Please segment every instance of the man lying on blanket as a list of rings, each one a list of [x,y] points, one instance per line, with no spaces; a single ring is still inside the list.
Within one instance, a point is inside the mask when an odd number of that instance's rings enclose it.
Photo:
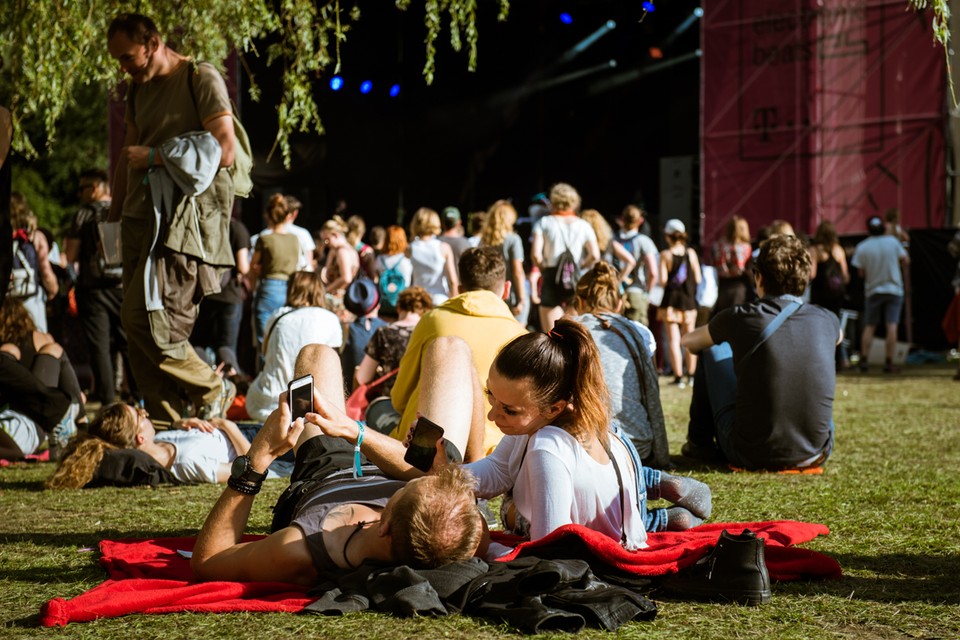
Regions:
[[[361,463],[361,456],[344,440],[324,436],[319,428],[300,419],[291,424],[287,402],[281,401],[254,439],[247,456],[238,457],[228,485],[207,518],[197,540],[190,566],[202,580],[269,581],[310,584],[324,571],[355,568],[365,560],[374,560],[419,568],[430,568],[472,557],[485,537],[484,521],[475,504],[472,478],[457,465],[448,465],[441,473],[406,482],[385,477],[376,466]],[[253,504],[265,474],[257,473],[293,447],[297,458],[290,486],[276,505],[272,534],[258,541],[240,542]],[[338,362],[330,362],[323,352],[306,347],[296,361],[296,377],[312,372],[319,393],[329,399],[344,398]]]

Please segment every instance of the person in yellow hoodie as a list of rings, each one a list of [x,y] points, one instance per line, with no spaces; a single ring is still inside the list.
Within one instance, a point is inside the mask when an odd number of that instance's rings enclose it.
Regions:
[[[463,252],[459,265],[460,277],[459,295],[451,298],[424,315],[414,330],[399,366],[399,370],[389,401],[385,399],[372,403],[367,410],[366,417],[368,425],[399,440],[404,440],[417,417],[422,355],[427,346],[438,337],[455,336],[464,340],[470,346],[479,380],[484,380],[500,347],[526,330],[515,320],[504,300],[509,294],[505,263],[498,248],[478,247]],[[485,417],[491,408],[485,401],[483,407],[485,425],[484,432],[444,433],[445,440],[455,447],[466,462],[482,458],[493,450],[503,435],[494,422]]]

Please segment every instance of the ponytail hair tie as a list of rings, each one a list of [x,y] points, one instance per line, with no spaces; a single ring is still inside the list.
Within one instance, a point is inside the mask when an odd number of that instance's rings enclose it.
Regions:
[[[563,339],[563,336],[554,329],[553,328],[548,331],[548,336],[553,339],[560,341],[564,340]]]

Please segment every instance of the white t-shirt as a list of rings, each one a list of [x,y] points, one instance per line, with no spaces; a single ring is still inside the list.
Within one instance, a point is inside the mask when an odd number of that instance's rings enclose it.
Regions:
[[[588,222],[578,217],[549,215],[541,218],[533,227],[533,236],[541,235],[543,239],[543,264],[546,268],[555,267],[563,251],[568,248],[571,252],[575,261],[579,264],[582,262],[584,246],[590,241],[597,243],[595,232]]]
[[[409,244],[410,258],[413,267],[412,284],[424,288],[431,296],[435,306],[441,304],[451,296],[450,285],[446,277],[446,262],[442,247],[443,243],[435,237],[426,239],[416,238]]]
[[[276,407],[280,393],[285,391],[293,375],[296,358],[302,348],[308,344],[324,344],[337,349],[343,344],[343,331],[339,319],[328,310],[317,307],[305,307],[294,310],[285,305],[275,312],[266,323],[265,336],[269,334],[264,359],[264,367],[251,384],[246,397],[246,409],[251,418],[263,422]]]
[[[889,294],[903,296],[904,292],[900,263],[901,259],[906,257],[907,253],[897,238],[891,235],[870,236],[857,245],[851,264],[855,268],[862,269],[865,273],[865,293],[867,297],[878,294]]]
[[[171,430],[158,432],[155,437],[155,441],[170,443],[176,447],[176,454],[170,471],[178,480],[188,483],[216,483],[220,465],[231,462],[236,456],[237,452],[224,433],[218,429],[210,433],[194,429],[189,430]]]
[[[300,255],[298,262],[297,269],[305,271],[313,271],[313,264],[312,257],[316,248],[316,244],[310,232],[304,228],[294,224],[287,225],[287,231],[297,237],[300,248]],[[255,250],[257,242],[260,236],[270,235],[274,232],[270,228],[265,228],[258,234],[251,236],[251,253]]]
[[[505,493],[512,488],[516,508],[530,523],[530,539],[539,539],[564,524],[580,524],[620,542],[622,530],[621,500],[620,487],[613,463],[601,464],[594,460],[574,437],[559,427],[547,426],[530,436],[504,436],[494,451],[484,459],[465,465],[478,479],[477,495],[482,498],[491,498]],[[626,511],[626,549],[633,550],[646,547],[646,533],[642,511],[638,503],[637,470],[623,444],[616,437],[610,437],[610,445],[622,475],[624,485],[623,504]]]

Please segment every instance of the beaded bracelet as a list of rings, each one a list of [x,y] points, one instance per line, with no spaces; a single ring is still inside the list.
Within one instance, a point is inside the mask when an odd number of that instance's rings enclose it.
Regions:
[[[358,436],[356,444],[354,448],[354,462],[353,477],[356,478],[362,477],[361,458],[361,445],[364,437],[365,425],[362,421],[356,420],[358,427]]]

